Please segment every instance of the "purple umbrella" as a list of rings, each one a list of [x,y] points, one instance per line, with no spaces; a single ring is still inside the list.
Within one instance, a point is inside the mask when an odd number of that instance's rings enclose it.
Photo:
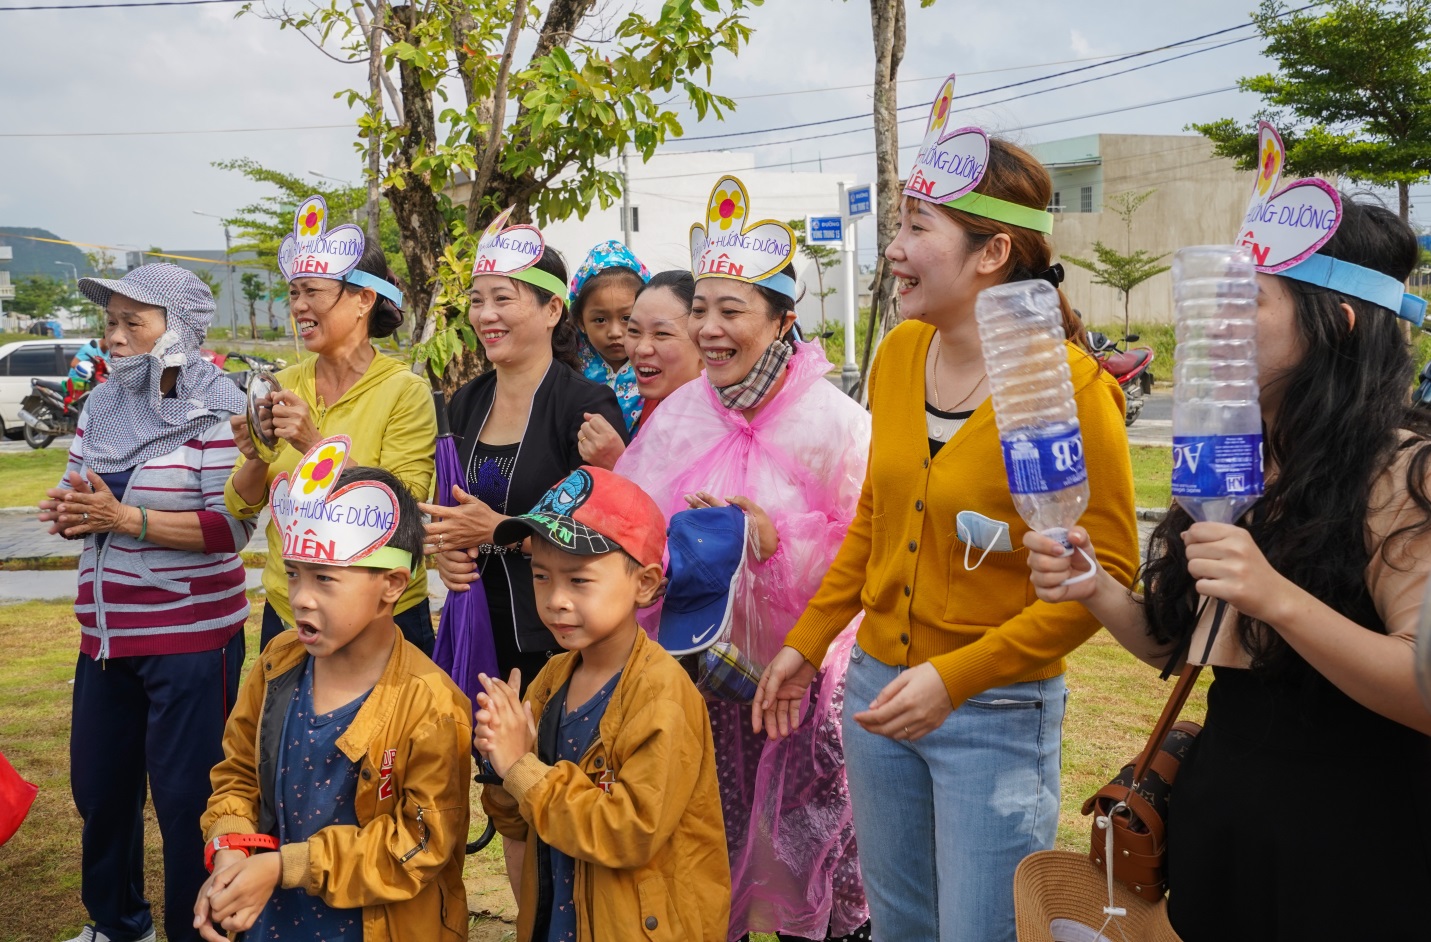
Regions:
[[[478,580],[470,584],[467,592],[450,592],[441,612],[433,659],[475,703],[477,693],[482,690],[478,675],[498,676],[498,666],[488,606],[482,582]],[[442,392],[434,389],[433,396],[438,425],[435,459],[436,463],[436,501],[444,506],[454,506],[452,492],[454,485],[464,485],[465,481]]]

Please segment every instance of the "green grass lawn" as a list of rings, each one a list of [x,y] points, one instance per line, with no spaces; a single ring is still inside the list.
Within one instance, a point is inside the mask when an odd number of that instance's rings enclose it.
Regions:
[[[1130,450],[1135,489],[1135,505],[1140,508],[1167,508],[1171,502],[1170,479],[1172,458],[1170,447],[1133,445]]]
[[[57,483],[65,468],[68,451],[65,443],[54,443],[44,450],[0,454],[0,508],[11,507],[34,507],[44,496],[46,491]]]
[[[0,887],[4,887],[2,911],[21,918],[0,919],[0,942],[66,939],[78,931],[86,917],[79,897],[79,820],[68,789],[68,736],[73,672],[79,633],[69,603],[39,602],[0,607],[0,747],[19,772],[41,790],[23,827],[0,852]],[[1068,678],[1070,697],[1064,731],[1062,807],[1058,837],[1059,848],[1082,851],[1088,846],[1090,823],[1077,811],[1083,800],[1103,785],[1139,750],[1169,691],[1153,669],[1136,661],[1103,632],[1070,656]],[[473,920],[469,942],[501,942],[514,938],[515,906],[505,880],[499,842],[468,861],[465,874]],[[159,842],[152,808],[146,808],[146,894],[153,904],[156,923],[162,919]],[[248,622],[246,671],[256,659],[260,601]],[[1199,719],[1206,708],[1200,689],[1185,712],[1188,719]],[[473,835],[483,826],[475,789]]]

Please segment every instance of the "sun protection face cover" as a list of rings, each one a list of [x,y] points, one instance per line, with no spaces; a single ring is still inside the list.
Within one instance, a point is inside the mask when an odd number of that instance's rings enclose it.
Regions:
[[[745,558],[747,539],[747,516],[738,506],[726,506],[682,510],[671,517],[668,535],[669,556],[668,579],[657,637],[658,644],[676,656],[699,652],[728,637],[733,608],[732,599]]]
[[[561,298],[564,303],[569,303],[570,297],[566,284],[552,274],[533,267],[543,256],[545,249],[544,236],[534,225],[522,224],[503,228],[515,207],[509,207],[497,216],[479,238],[477,255],[472,272],[474,278],[483,275],[497,275],[519,280],[543,289]]]
[[[1248,247],[1258,271],[1313,284],[1381,306],[1420,327],[1427,307],[1424,299],[1405,293],[1402,283],[1385,273],[1316,253],[1333,237],[1342,218],[1342,204],[1337,190],[1325,181],[1317,178],[1300,179],[1276,191],[1286,160],[1285,147],[1279,133],[1269,122],[1261,121],[1258,133],[1258,173],[1241,229],[1234,243]]]
[[[336,484],[351,451],[351,439],[340,435],[320,440],[299,462],[293,473],[283,472],[276,477],[270,489],[270,511],[282,537],[282,555],[285,560],[340,566],[355,566],[384,569],[413,567],[410,552],[386,545],[397,529],[399,511],[396,497],[389,487],[377,481],[358,481],[335,490]]]
[[[295,214],[294,231],[282,240],[277,255],[278,266],[285,280],[310,277],[324,278],[369,288],[401,307],[402,295],[396,286],[371,274],[355,270],[365,250],[365,235],[360,227],[350,224],[341,225],[331,230],[327,230],[328,208],[322,195],[313,195],[301,203]]]
[[[626,478],[601,468],[583,465],[547,492],[530,512],[504,521],[496,527],[493,539],[499,546],[518,542],[530,535],[538,536],[567,553],[578,555],[599,555],[623,549],[642,566],[661,564],[666,544],[665,521],[654,501],[637,485]]]
[[[771,288],[794,301],[796,296],[795,280],[780,273],[792,260],[796,244],[793,230],[784,223],[769,219],[751,222],[750,200],[744,184],[735,176],[727,175],[720,178],[710,193],[705,220],[691,226],[690,239],[693,275],[698,280],[710,277],[726,278]]]
[[[903,192],[907,196],[1047,234],[1052,233],[1052,215],[1044,210],[1021,205],[974,192],[986,172],[990,151],[987,133],[975,126],[949,129],[956,75],[951,74],[945,80],[933,102],[925,134]]]

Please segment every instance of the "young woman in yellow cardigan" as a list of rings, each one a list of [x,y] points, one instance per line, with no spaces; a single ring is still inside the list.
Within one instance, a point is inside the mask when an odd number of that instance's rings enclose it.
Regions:
[[[904,200],[900,232],[886,252],[900,283],[904,322],[882,341],[871,377],[872,437],[869,468],[855,519],[824,582],[763,677],[753,709],[754,726],[782,738],[798,723],[801,700],[827,645],[861,608],[866,612],[851,659],[842,728],[859,854],[876,939],[1014,942],[1013,869],[1026,854],[1053,846],[1058,817],[1061,727],[1066,699],[1063,657],[1098,630],[1098,622],[1078,605],[1039,602],[1029,580],[1024,530],[1007,486],[974,314],[975,299],[982,289],[1014,280],[1059,277],[1049,264],[1050,177],[1036,160],[1016,146],[990,140],[983,175],[968,198],[938,204],[924,195]],[[1068,347],[1092,498],[1081,522],[1095,537],[1100,566],[1121,583],[1130,583],[1137,563],[1135,515],[1121,391],[1090,356],[1071,342]],[[1072,337],[1078,323],[1064,302],[1065,326]],[[918,189],[919,165],[905,194]]]

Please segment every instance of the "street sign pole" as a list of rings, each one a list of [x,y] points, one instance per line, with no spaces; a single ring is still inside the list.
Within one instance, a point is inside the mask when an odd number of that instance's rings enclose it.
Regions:
[[[845,301],[844,324],[844,362],[841,375],[842,389],[847,393],[855,387],[859,377],[859,372],[855,357],[858,305],[856,270],[857,259],[853,229],[854,221],[850,216],[845,183],[841,182],[839,186],[839,206],[845,230],[843,243],[842,262]]]

